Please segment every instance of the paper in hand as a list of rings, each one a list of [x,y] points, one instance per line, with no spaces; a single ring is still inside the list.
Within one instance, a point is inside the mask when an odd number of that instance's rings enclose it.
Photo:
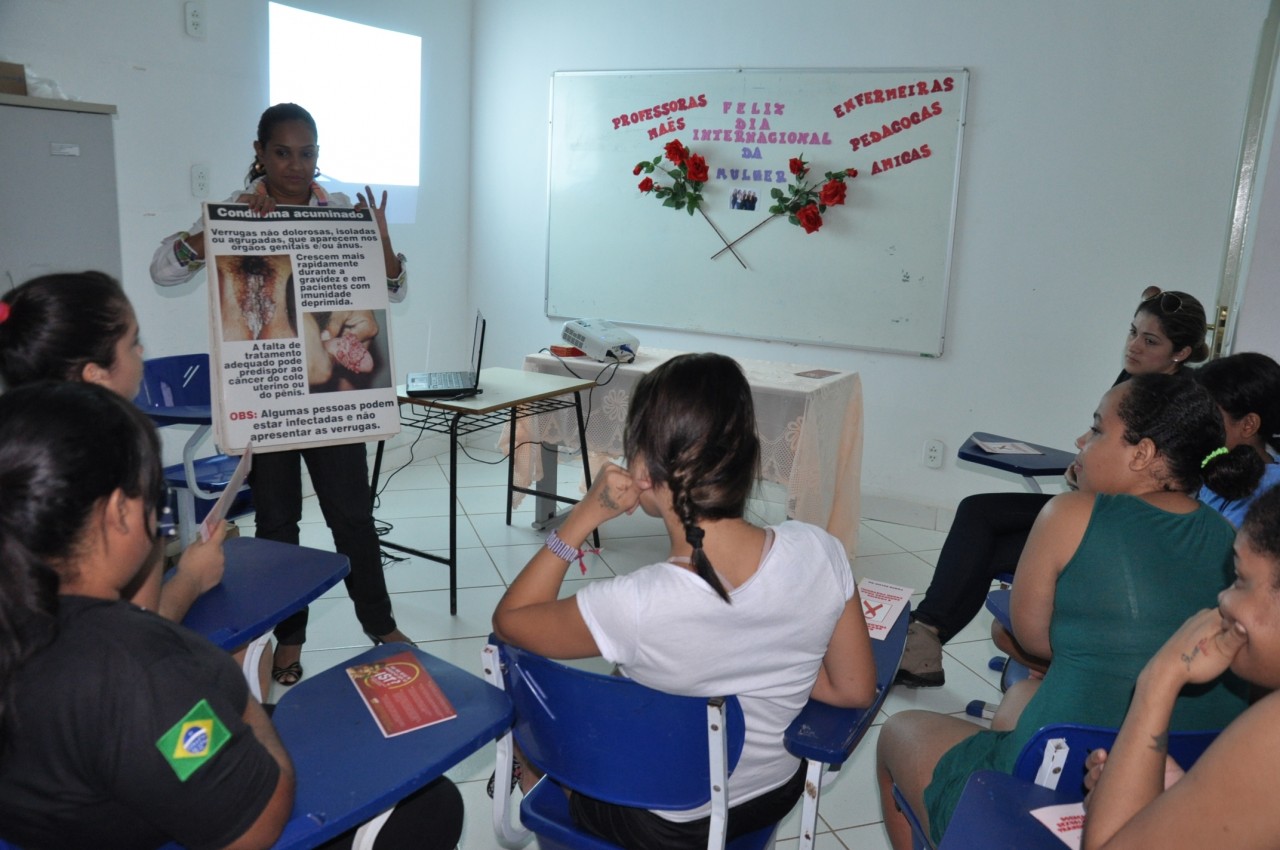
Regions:
[[[208,541],[219,524],[224,521],[237,494],[250,472],[252,464],[252,437],[242,455],[231,477],[213,507],[201,523],[199,532],[202,542]]]

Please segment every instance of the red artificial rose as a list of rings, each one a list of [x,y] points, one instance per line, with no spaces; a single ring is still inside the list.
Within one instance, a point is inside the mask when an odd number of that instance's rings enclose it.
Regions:
[[[816,204],[808,204],[800,209],[796,214],[799,225],[808,233],[816,232],[822,225],[822,219]]]
[[[645,177],[638,185],[639,190],[643,193],[647,193],[653,190],[654,186],[654,180],[650,177]]]
[[[641,173],[642,169],[642,165],[638,164],[633,170],[633,175],[637,176]]]
[[[847,188],[844,181],[834,179],[827,182],[822,188],[819,195],[819,202],[825,206],[842,205],[845,203]]]
[[[709,178],[709,172],[707,164],[703,156],[696,154],[691,154],[687,161],[687,176],[690,181],[695,182],[706,182]]]
[[[855,178],[858,176],[858,172],[856,168],[846,168],[846,174],[851,178]]]
[[[685,161],[687,152],[683,145],[677,140],[673,140],[664,147],[665,154],[667,159],[677,166],[682,165]]]
[[[791,158],[789,161],[789,169],[791,174],[799,176],[803,174],[806,170],[805,165],[802,158]]]

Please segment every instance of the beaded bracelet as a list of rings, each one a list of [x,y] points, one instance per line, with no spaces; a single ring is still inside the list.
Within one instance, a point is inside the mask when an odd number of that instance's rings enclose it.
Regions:
[[[191,236],[185,231],[180,233],[174,245],[175,255],[180,265],[185,268],[193,262],[198,262],[199,259],[195,251],[185,240]]]
[[[573,547],[566,543],[558,536],[557,532],[554,528],[546,539],[545,544],[546,548],[559,558],[571,563],[575,560],[579,562],[582,574],[586,575],[587,569],[585,558],[586,553],[599,553],[599,549],[590,548],[586,549]]]

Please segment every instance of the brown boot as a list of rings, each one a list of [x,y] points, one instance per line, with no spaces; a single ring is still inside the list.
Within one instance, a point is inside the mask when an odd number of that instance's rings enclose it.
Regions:
[[[934,630],[917,621],[913,620],[909,625],[904,651],[895,682],[900,683],[910,688],[939,687],[945,684],[945,675],[942,664],[942,644]]]

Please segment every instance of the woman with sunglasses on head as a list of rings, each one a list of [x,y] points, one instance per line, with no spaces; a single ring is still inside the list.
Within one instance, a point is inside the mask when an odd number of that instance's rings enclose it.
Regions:
[[[966,497],[959,504],[924,599],[914,612],[897,680],[908,687],[939,687],[945,683],[942,648],[981,611],[992,582],[1001,575],[1013,572],[1040,509],[1048,502],[1050,495],[1027,493],[988,493]],[[1209,355],[1204,336],[1207,323],[1202,305],[1190,294],[1148,287],[1133,316],[1122,353],[1122,370],[1115,385],[1139,374],[1183,374],[1187,364],[1201,362]]]
[[[43,380],[87,382],[104,386],[129,401],[137,397],[143,376],[143,352],[135,312],[118,282],[101,272],[48,275],[31,280],[6,293],[0,301],[0,377],[8,389]],[[137,604],[176,622],[181,620],[197,597],[220,582],[224,567],[222,545],[228,528],[223,523],[207,541],[195,541],[182,552],[173,576],[162,584],[164,542],[156,541],[149,568],[138,575],[138,583],[126,596]]]
[[[190,848],[268,848],[276,841],[291,813],[295,786],[293,765],[262,706],[252,697],[234,661],[207,640],[126,601],[154,547],[164,485],[155,428],[131,402],[95,383],[62,381],[27,384],[0,395],[0,760],[0,838],[28,850],[111,847],[120,850],[153,850],[173,841]],[[372,846],[373,850],[441,850],[455,846],[461,831],[462,803],[456,788],[443,777],[401,801],[383,822],[371,822],[324,845],[325,850]],[[361,829],[371,842],[356,845]]]
[[[378,537],[374,522],[365,443],[260,453],[255,458],[251,481],[256,511],[256,537],[298,544],[302,506],[301,464],[304,460],[325,520],[333,535],[335,550],[349,557],[351,568],[345,582],[363,631],[376,643],[410,640],[397,627],[386,586]],[[242,203],[262,215],[273,211],[279,205],[353,207],[345,194],[327,192],[317,183],[319,150],[317,124],[302,106],[284,102],[268,108],[260,118],[246,188],[232,193],[227,200]],[[151,276],[158,285],[175,285],[191,280],[204,265],[203,219],[198,219],[189,230],[168,236],[157,249],[151,265]],[[272,674],[279,684],[289,686],[302,679],[301,651],[306,636],[307,608],[276,626],[277,645]],[[389,299],[399,303],[407,295],[407,262],[392,247],[386,220],[386,191],[379,202],[367,185],[354,207],[370,209],[381,233]],[[303,333],[308,339],[308,375],[323,374],[325,383],[341,380],[333,375],[355,376],[353,372],[339,368],[331,346],[318,344],[325,335],[308,313],[303,315]],[[351,314],[332,337],[355,336],[364,347],[380,330],[367,310]],[[274,286],[271,291],[277,302],[254,320],[263,325],[288,313],[287,286]],[[240,307],[225,312],[238,316]]]
[[[898,712],[883,726],[877,750],[882,809],[892,845],[900,850],[911,847],[911,829],[893,801],[892,786],[896,784],[935,841],[940,840],[969,775],[982,769],[1011,773],[1021,749],[1038,728],[1058,722],[1117,727],[1129,702],[1134,680],[1148,658],[1191,613],[1210,602],[1229,580],[1233,531],[1223,516],[1194,498],[1202,484],[1229,490],[1250,472],[1219,451],[1225,441],[1221,417],[1210,395],[1195,382],[1172,376],[1147,374],[1115,386],[1103,396],[1089,430],[1077,440],[1076,474],[1080,490],[1055,496],[1039,514],[1019,563],[1010,606],[1015,637],[1030,653],[1053,662],[1028,700],[1029,681],[1009,690],[989,730],[954,716],[921,711]],[[1178,700],[1174,729],[1219,729],[1246,707],[1244,683],[1233,681],[1187,691]]]

